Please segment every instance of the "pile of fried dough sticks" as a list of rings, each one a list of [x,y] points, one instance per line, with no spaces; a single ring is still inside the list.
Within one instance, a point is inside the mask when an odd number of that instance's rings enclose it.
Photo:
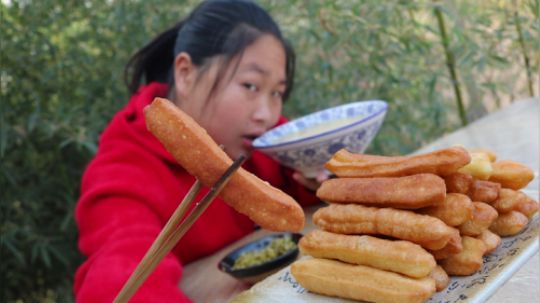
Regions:
[[[485,150],[469,151],[462,147],[451,147],[424,154],[393,157],[349,153],[345,150],[338,151],[325,166],[338,177],[323,182],[316,195],[330,204],[314,212],[313,221],[318,228],[302,238],[299,244],[302,254],[313,256],[296,261],[291,267],[291,273],[303,287],[315,293],[371,302],[424,302],[436,292],[447,288],[450,275],[462,276],[471,275],[481,268],[484,256],[494,251],[501,242],[501,237],[514,235],[522,231],[538,208],[538,203],[520,191],[535,177],[532,170],[522,164],[512,161],[497,161],[495,153]]]

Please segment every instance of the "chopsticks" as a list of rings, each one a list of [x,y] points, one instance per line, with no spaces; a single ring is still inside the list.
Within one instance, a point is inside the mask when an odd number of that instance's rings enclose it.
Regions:
[[[203,212],[210,204],[223,188],[233,174],[242,164],[246,160],[246,156],[240,155],[211,188],[207,194],[199,201],[182,222],[182,219],[192,203],[201,188],[201,182],[197,179],[173,214],[134,271],[126,282],[121,290],[113,302],[116,303],[126,303],[133,295],[159,263],[172,249]]]

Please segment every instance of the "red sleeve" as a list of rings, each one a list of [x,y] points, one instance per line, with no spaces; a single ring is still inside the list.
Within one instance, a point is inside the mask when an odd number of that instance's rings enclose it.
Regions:
[[[106,151],[94,160],[87,169],[82,181],[81,196],[76,209],[76,219],[79,229],[79,248],[88,258],[76,273],[74,289],[77,302],[112,302],[161,229],[164,223],[164,213],[171,212],[166,201],[171,199],[169,192],[174,186],[181,187],[164,164],[157,159],[144,154],[140,149],[119,145],[113,146],[114,151]],[[182,268],[177,256],[169,254],[149,277],[130,302],[191,302],[178,288]],[[171,190],[180,197],[178,190]]]
[[[281,189],[293,197],[298,201],[300,205],[305,206],[313,205],[321,202],[321,200],[316,196],[316,192],[308,189],[303,185],[294,180],[292,176],[294,172],[294,170],[282,166],[282,169],[285,181]]]

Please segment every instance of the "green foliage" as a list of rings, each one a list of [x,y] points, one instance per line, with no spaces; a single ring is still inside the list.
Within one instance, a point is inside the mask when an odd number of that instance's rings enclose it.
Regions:
[[[14,1],[10,6],[2,4],[2,27],[1,76],[2,102],[0,121],[0,174],[2,224],[1,228],[2,292],[8,300],[21,299],[32,303],[43,297],[55,302],[71,301],[71,281],[75,269],[81,261],[76,246],[76,228],[73,216],[82,171],[96,150],[98,135],[117,109],[125,103],[128,97],[122,78],[122,69],[131,53],[178,17],[169,7],[137,3],[111,3],[107,1],[82,2],[78,1],[34,1]]]
[[[158,4],[151,1],[84,1],[1,1],[0,104],[0,258],[1,274],[0,300],[28,302],[71,302],[72,273],[82,260],[76,248],[76,229],[73,217],[81,173],[96,150],[99,134],[113,114],[127,101],[128,95],[123,82],[123,68],[131,54],[158,33],[186,14],[198,1],[163,0]],[[367,152],[382,154],[406,154],[461,125],[442,40],[434,10],[435,6],[440,7],[447,31],[448,49],[454,56],[454,66],[463,96],[468,120],[472,121],[517,98],[530,96],[531,83],[539,83],[539,0],[509,1],[436,1],[260,0],[261,4],[275,16],[297,51],[296,89],[285,108],[286,115],[293,117],[331,106],[356,100],[381,99],[388,101],[390,105],[385,124]]]
[[[287,35],[293,42],[299,54],[297,87],[286,109],[289,116],[298,116],[314,110],[355,100],[382,99],[390,102],[390,108],[384,125],[367,152],[385,154],[401,154],[408,153],[444,134],[461,126],[459,115],[442,39],[434,12],[434,7],[440,7],[446,24],[449,46],[453,55],[468,120],[472,121],[517,98],[529,96],[522,50],[519,48],[513,14],[518,9],[526,37],[525,41],[533,71],[538,71],[538,42],[538,1],[520,1],[518,8],[510,1],[484,1],[480,3],[468,1],[311,1],[275,1],[263,1],[281,22]],[[532,76],[532,83],[538,83],[538,72]]]

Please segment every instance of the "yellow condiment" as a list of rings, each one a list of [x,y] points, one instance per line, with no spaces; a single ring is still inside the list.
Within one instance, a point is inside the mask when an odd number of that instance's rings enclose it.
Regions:
[[[283,237],[275,238],[266,247],[260,250],[246,252],[239,256],[233,265],[233,269],[243,269],[249,267],[255,266],[266,262],[276,258],[281,255],[291,250],[296,249],[297,246],[290,236]]]

